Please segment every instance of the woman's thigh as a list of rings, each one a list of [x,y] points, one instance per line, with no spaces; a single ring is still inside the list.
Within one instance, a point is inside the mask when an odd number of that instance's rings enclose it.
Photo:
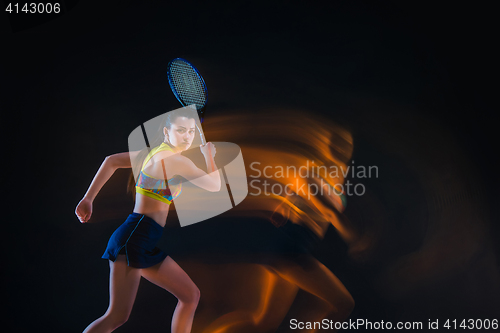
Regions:
[[[149,281],[165,289],[171,293],[181,301],[186,302],[195,302],[199,297],[199,290],[188,275],[169,255],[160,263],[151,267],[142,269],[141,272],[142,276]]]

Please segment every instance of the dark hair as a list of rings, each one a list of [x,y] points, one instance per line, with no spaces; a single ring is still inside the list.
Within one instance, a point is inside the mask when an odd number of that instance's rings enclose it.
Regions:
[[[197,112],[196,110],[189,107],[185,107],[185,108],[178,109],[168,112],[165,117],[163,122],[163,126],[161,126],[161,130],[165,127],[166,127],[170,129],[172,122],[176,122],[174,121],[179,117],[185,117],[189,119],[196,119],[197,117]]]
[[[160,145],[164,141],[164,137],[163,128],[170,129],[173,122],[175,122],[178,117],[185,117],[189,119],[197,119],[197,111],[189,107],[185,107],[168,112],[160,123],[157,135],[155,137],[150,143],[150,147],[143,148],[136,159],[136,165],[133,164],[127,187],[127,192],[131,193],[135,199],[135,185],[136,181],[133,175],[138,175],[141,168],[144,160],[151,149]],[[168,142],[167,144],[171,146]]]

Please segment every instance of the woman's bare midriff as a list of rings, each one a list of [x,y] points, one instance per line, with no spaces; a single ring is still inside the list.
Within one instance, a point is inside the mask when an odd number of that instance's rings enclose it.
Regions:
[[[165,226],[168,213],[169,209],[169,205],[160,201],[154,199],[140,194],[136,194],[136,199],[134,208],[133,212],[140,214],[145,215],[151,218],[156,222],[163,227]]]

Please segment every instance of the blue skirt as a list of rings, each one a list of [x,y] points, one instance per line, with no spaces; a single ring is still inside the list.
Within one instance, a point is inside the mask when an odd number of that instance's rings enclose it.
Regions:
[[[157,264],[163,261],[169,255],[155,246],[163,234],[163,228],[157,222],[143,214],[133,213],[128,216],[125,222],[116,229],[110,238],[106,249],[102,257],[104,259],[108,259],[114,262],[119,254],[125,254],[128,266],[136,268],[146,268]]]

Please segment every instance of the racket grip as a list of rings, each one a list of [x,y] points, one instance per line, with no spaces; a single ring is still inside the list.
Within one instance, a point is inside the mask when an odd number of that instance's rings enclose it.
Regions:
[[[196,123],[196,126],[200,135],[200,138],[203,146],[207,145],[206,144],[206,142],[204,136],[202,132]],[[210,148],[207,149],[209,149],[209,153],[212,169],[214,171],[215,171],[215,167],[213,159]]]
[[[200,129],[196,123],[196,127],[199,133],[202,144],[203,145],[207,144],[206,143],[204,136],[201,130]]]
[[[209,154],[210,158],[211,165],[212,167],[212,171],[216,171],[215,167],[214,162],[213,156],[212,156],[210,147],[208,147]]]

